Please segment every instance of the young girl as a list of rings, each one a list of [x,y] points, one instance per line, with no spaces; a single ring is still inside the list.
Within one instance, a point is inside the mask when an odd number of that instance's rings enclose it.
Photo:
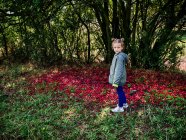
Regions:
[[[126,83],[126,66],[125,66],[128,61],[128,55],[122,52],[122,51],[124,48],[124,40],[123,38],[121,39],[112,39],[112,47],[115,53],[115,54],[113,58],[112,63],[110,68],[109,83],[113,85],[112,86],[116,88],[118,96],[118,103],[117,107],[111,110],[113,112],[122,112],[125,110],[122,108],[127,108],[128,106],[127,101],[126,103],[126,98],[125,93],[122,86]]]

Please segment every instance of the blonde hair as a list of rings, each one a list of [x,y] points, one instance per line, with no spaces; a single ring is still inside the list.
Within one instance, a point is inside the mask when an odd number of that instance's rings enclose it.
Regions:
[[[124,48],[125,47],[124,42],[124,38],[119,39],[115,38],[112,38],[112,46],[113,48],[113,44],[116,43],[121,43],[121,46]]]

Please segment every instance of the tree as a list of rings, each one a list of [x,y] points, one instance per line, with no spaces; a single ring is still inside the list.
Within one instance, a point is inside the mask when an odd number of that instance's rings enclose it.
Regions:
[[[100,61],[104,56],[104,61],[108,63],[111,61],[114,52],[112,51],[111,42],[111,38],[119,38],[124,37],[125,41],[125,51],[130,54],[132,66],[136,67],[151,68],[155,68],[157,69],[164,68],[165,61],[169,61],[172,63],[177,63],[178,54],[182,52],[182,47],[176,45],[180,37],[184,35],[185,16],[184,16],[186,4],[185,0],[160,0],[156,1],[152,0],[69,0],[48,0],[50,1],[37,0],[27,1],[19,0],[17,1],[3,1],[0,5],[0,17],[1,21],[0,26],[1,31],[0,35],[3,51],[6,57],[14,56],[14,58],[23,58],[23,60],[30,60],[33,62],[44,65],[49,65],[63,60],[63,62],[71,61],[76,63],[83,62],[92,63],[97,57]],[[13,59],[17,61],[21,59]]]

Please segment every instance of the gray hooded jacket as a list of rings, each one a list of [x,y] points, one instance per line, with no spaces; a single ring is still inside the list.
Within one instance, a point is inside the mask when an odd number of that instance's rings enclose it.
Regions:
[[[112,63],[110,67],[109,83],[112,84],[116,84],[120,86],[123,86],[126,82],[126,66],[125,66],[128,61],[128,55],[122,52],[115,54],[113,58]]]

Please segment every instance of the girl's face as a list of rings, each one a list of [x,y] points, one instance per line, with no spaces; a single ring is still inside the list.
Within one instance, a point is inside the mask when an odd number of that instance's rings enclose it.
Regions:
[[[122,51],[123,49],[122,45],[120,44],[122,43],[113,43],[113,49],[115,53],[118,53]]]

